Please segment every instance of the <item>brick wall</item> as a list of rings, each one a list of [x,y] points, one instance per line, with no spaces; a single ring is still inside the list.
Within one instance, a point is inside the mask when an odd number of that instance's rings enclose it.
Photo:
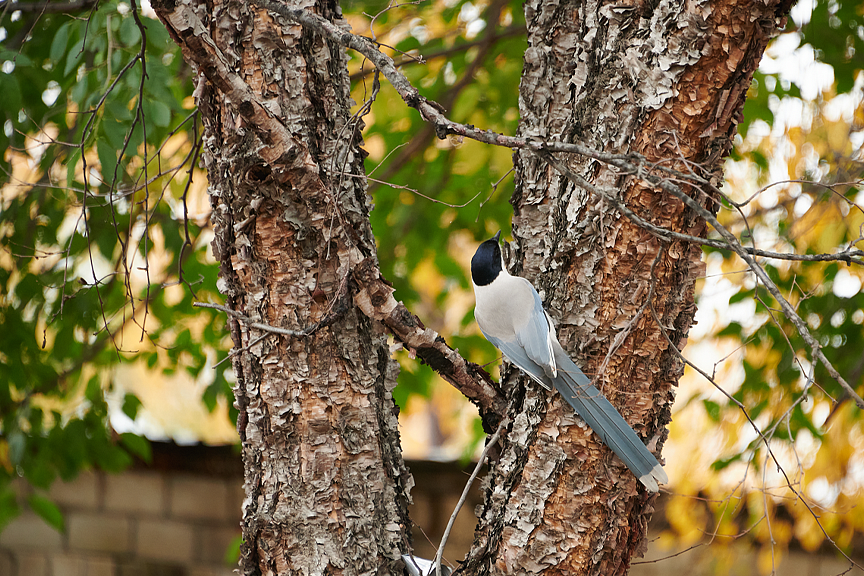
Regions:
[[[66,531],[60,534],[30,511],[25,512],[0,533],[0,576],[229,576],[236,566],[225,563],[226,552],[234,539],[239,536],[243,494],[240,461],[232,449],[192,447],[154,444],[154,460],[151,466],[140,466],[121,475],[86,472],[72,483],[56,482],[49,495],[65,513]],[[418,525],[414,528],[415,554],[432,559],[437,544],[470,473],[451,463],[410,462],[415,479],[411,516]],[[447,545],[447,558],[454,561],[463,559],[472,542],[475,523],[474,509],[482,500],[475,484],[470,497],[461,510]]]
[[[0,576],[229,576],[235,566],[225,563],[225,555],[233,539],[239,535],[240,512],[243,495],[241,477],[216,478],[185,473],[135,470],[119,475],[86,472],[72,483],[55,483],[49,495],[64,511],[66,533],[60,534],[30,511],[25,511],[0,534]]]

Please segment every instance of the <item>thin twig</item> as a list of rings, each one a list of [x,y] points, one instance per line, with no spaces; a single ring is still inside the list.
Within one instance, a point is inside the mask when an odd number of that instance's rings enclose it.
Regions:
[[[864,568],[853,560],[830,536],[820,521],[819,517],[805,500],[802,494],[794,488],[793,483],[771,449],[769,440],[752,419],[744,405],[715,382],[713,378],[683,356],[671,339],[652,305],[650,309],[654,319],[668,343],[671,350],[686,364],[695,370],[707,380],[731,402],[737,406],[766,447],[767,457],[769,455],[786,481],[786,486],[796,497],[804,503],[808,511],[813,517],[827,541],[831,543],[846,559],[859,568]]]
[[[214,309],[222,311],[244,322],[248,327],[273,333],[293,337],[301,337],[310,335],[322,326],[329,318],[323,320],[311,325],[303,330],[291,330],[272,326],[268,324],[253,321],[251,318],[237,311],[222,305],[202,302],[193,302],[193,307],[198,307]]]
[[[460,510],[466,500],[471,486],[479,473],[490,450],[499,440],[502,432],[509,423],[509,419],[505,418],[501,422],[493,435],[489,438],[473,471],[467,482],[444,531],[443,535],[434,560],[435,568],[435,574],[440,576],[441,572],[441,562],[446,542]]]
[[[439,104],[425,98],[395,66],[392,58],[381,52],[372,40],[346,31],[305,9],[288,7],[270,0],[251,0],[254,4],[290,19],[346,47],[360,52],[376,65],[407,104],[419,111],[422,117],[433,125],[437,136],[442,140],[449,135],[457,135],[494,145],[528,150],[550,163],[577,185],[598,194],[609,201],[636,224],[663,238],[691,241],[733,251],[743,259],[776,300],[809,347],[814,358],[823,364],[833,379],[838,382],[860,408],[864,410],[864,400],[837,371],[821,350],[818,342],[766,272],[753,256],[769,255],[761,251],[745,248],[735,236],[710,212],[668,180],[646,172],[653,164],[639,154],[613,154],[602,152],[580,143],[549,142],[539,139],[509,136],[452,121],[443,114],[444,110]],[[569,152],[592,158],[618,168],[676,197],[715,229],[723,241],[707,240],[664,229],[646,221],[624,205],[622,201],[592,185],[553,156],[552,152]],[[851,244],[845,253],[832,258],[852,263]],[[789,259],[811,260],[804,255],[789,255]],[[693,177],[682,173],[678,176],[692,181]],[[856,250],[854,256],[863,256],[864,252]]]
[[[254,340],[249,344],[240,348],[235,349],[230,352],[227,356],[212,366],[214,370],[220,365],[226,361],[237,355],[250,349],[266,338],[271,335],[271,332],[267,332]]]
[[[486,37],[480,37],[480,38],[436,51],[419,55],[422,60],[410,56],[402,59],[395,63],[396,67],[401,67],[411,64],[424,64],[434,59],[445,57],[464,52],[473,47],[488,41]],[[506,28],[502,29],[500,33],[494,34],[492,39],[496,42],[510,37],[524,35],[527,29],[525,25],[513,25]],[[372,69],[363,69],[350,75],[349,79],[353,82],[362,79],[372,73]]]
[[[658,165],[635,153],[621,154],[603,152],[577,142],[552,142],[540,139],[510,136],[452,121],[443,114],[445,107],[424,97],[397,68],[394,60],[379,50],[375,42],[370,39],[344,31],[328,21],[302,8],[292,8],[267,0],[251,0],[252,3],[299,23],[346,47],[358,52],[370,60],[385,76],[407,105],[419,111],[424,120],[432,124],[439,139],[444,139],[449,135],[460,136],[488,144],[516,149],[526,149],[538,153],[550,153],[557,152],[574,153],[612,165],[629,174],[633,174],[656,185],[660,178],[644,174],[646,168],[660,171],[685,180],[694,185],[706,186],[712,191],[717,190],[708,180]],[[853,262],[863,265],[864,251],[848,249],[840,253],[831,255],[806,255],[779,253],[744,247],[735,239],[736,246],[748,254],[779,259],[807,261],[836,261]],[[724,250],[738,251],[726,241],[706,239],[677,232],[653,225],[648,230],[668,240],[682,240],[701,244]],[[670,182],[663,189],[673,188],[683,195],[679,188]],[[639,226],[645,226],[645,221],[640,219]]]

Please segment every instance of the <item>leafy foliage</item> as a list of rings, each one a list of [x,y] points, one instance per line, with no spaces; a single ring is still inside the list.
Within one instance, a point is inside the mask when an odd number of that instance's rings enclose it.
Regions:
[[[191,77],[161,23],[138,16],[124,3],[105,2],[84,18],[25,12],[4,19],[0,111],[4,123],[2,213],[0,228],[0,370],[6,377],[0,389],[0,491],[4,505],[0,518],[5,525],[17,507],[8,496],[9,481],[21,475],[33,486],[45,490],[58,477],[67,481],[88,466],[119,472],[135,457],[149,459],[149,444],[134,433],[115,434],[110,427],[105,392],[114,388],[113,367],[146,356],[152,368],[173,371],[182,365],[198,373],[206,366],[208,348],[225,357],[224,318],[210,312],[191,309],[192,298],[216,298],[216,269],[206,251],[207,213],[188,216],[195,195],[203,199],[205,175],[193,165],[200,145],[196,112],[190,109]],[[27,503],[53,526],[63,528],[52,504],[36,493]],[[140,400],[127,393],[122,410],[134,420]],[[222,365],[212,386],[223,394],[230,393]]]
[[[507,232],[512,211],[507,201],[512,193],[511,151],[482,145],[474,141],[437,140],[433,129],[407,108],[389,84],[384,84],[366,121],[367,172],[372,179],[369,188],[375,207],[371,215],[382,272],[393,282],[397,296],[429,326],[447,336],[448,342],[469,359],[480,364],[494,363],[499,355],[479,333],[473,321],[473,296],[466,268],[477,242],[486,239],[500,229]],[[512,34],[525,28],[521,4],[496,2],[483,11],[470,2],[397,7],[382,13],[373,21],[359,14],[376,14],[386,6],[367,6],[347,16],[355,32],[371,35],[394,49],[394,57],[404,62],[403,68],[410,81],[429,98],[444,105],[451,119],[510,134],[516,133],[518,117],[518,85],[526,42],[523,34]],[[403,368],[394,396],[403,410],[403,423],[418,413],[454,414],[452,418],[437,419],[445,440],[433,453],[452,456],[470,452],[482,436],[482,429],[475,425],[476,411],[430,370],[403,352],[398,356]],[[348,69],[357,80],[352,93],[359,103],[371,94],[373,80],[368,62],[355,55]],[[411,442],[406,440],[406,455],[426,456],[421,452],[412,452]],[[423,56],[425,64],[417,63],[415,53]]]
[[[730,537],[719,549],[729,548],[739,534],[750,534],[761,547],[759,565],[765,573],[775,569],[778,556],[794,542],[812,552],[830,539],[849,553],[861,516],[852,510],[863,494],[860,475],[854,472],[860,465],[861,413],[822,364],[812,364],[810,350],[768,292],[757,283],[737,256],[706,248],[708,272],[698,292],[700,310],[717,310],[699,321],[710,326],[685,352],[704,370],[715,373],[716,388],[691,372],[681,384],[701,404],[690,403],[673,418],[672,440],[688,453],[692,480],[677,489],[680,502],[666,512],[678,514],[676,531],[682,535],[696,527]],[[742,208],[721,212],[723,224],[757,248],[809,255],[835,253],[864,241],[864,163],[860,153],[864,134],[864,109],[860,74],[857,88],[846,96],[824,92],[819,101],[799,102],[803,113],[793,118],[786,109],[783,121],[770,132],[754,130],[741,142],[727,168],[726,194]],[[864,291],[864,268],[855,262],[802,262],[766,260],[763,266],[784,295],[793,303],[837,371],[859,392],[864,381]],[[711,424],[693,424],[693,411],[706,414]],[[826,521],[819,508],[834,510],[838,515]],[[693,506],[691,498],[699,493],[706,502]],[[724,553],[719,551],[710,556],[719,560]]]

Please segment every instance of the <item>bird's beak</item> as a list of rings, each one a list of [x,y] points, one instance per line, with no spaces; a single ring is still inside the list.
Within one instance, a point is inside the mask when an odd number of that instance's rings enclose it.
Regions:
[[[495,235],[493,238],[496,242],[496,243],[500,242],[500,237],[501,233],[500,229]]]

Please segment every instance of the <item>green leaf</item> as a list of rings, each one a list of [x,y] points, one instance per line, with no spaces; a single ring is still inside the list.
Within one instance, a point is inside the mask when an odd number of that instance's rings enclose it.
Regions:
[[[169,107],[163,103],[158,101],[145,102],[145,108],[147,116],[157,127],[166,127],[170,125],[171,115],[171,111]]]
[[[142,404],[140,400],[135,394],[127,393],[124,397],[122,408],[123,413],[131,419],[135,419],[138,411]]]
[[[753,297],[753,290],[738,290],[740,291],[730,297],[729,302],[730,305],[740,302]]]
[[[122,102],[117,98],[110,98],[105,103],[105,117],[118,121],[130,121],[134,118],[126,103]]]
[[[0,533],[15,518],[20,514],[20,508],[18,504],[16,494],[7,483],[0,488]]]
[[[715,422],[719,422],[720,418],[721,406],[717,403],[707,399],[702,401],[706,411],[710,419]]]
[[[741,338],[743,334],[743,329],[742,325],[737,322],[731,322],[716,334],[719,337],[726,337],[728,336]]]
[[[100,139],[97,143],[97,152],[101,166],[101,170],[102,178],[106,183],[110,183],[114,180],[114,176],[117,165],[117,152],[116,148],[106,141]]]
[[[128,47],[134,47],[140,43],[141,36],[140,31],[134,19],[130,16],[124,19],[120,27],[119,34],[121,41]]]
[[[84,54],[82,50],[84,46],[84,40],[82,39],[73,44],[67,55],[66,63],[63,74],[64,76],[68,76],[70,72],[83,62],[83,56]]]
[[[87,97],[89,92],[89,74],[84,76],[75,84],[71,90],[70,95],[71,100],[75,102],[80,106],[82,106],[84,101]],[[73,162],[72,166],[74,166]]]
[[[223,559],[226,566],[233,567],[238,563],[240,556],[240,550],[243,542],[242,535],[238,535],[233,538],[227,548]]]
[[[769,404],[768,399],[760,401],[756,406],[749,410],[749,414],[750,418],[755,420],[764,410]]]
[[[33,494],[28,497],[28,503],[31,509],[51,526],[60,532],[65,532],[65,527],[64,518],[62,513],[58,506],[52,501],[46,497],[37,494]]]
[[[99,375],[93,375],[88,381],[85,392],[85,397],[94,405],[104,403],[104,398]]]
[[[3,96],[0,100],[0,106],[7,111],[9,119],[17,123],[17,111],[21,108],[22,102],[22,96],[18,78],[13,75],[9,75],[0,73],[0,92]]]
[[[56,439],[56,451],[62,451],[69,465],[70,471],[79,469],[89,463],[90,459],[88,453],[88,443],[90,439],[86,423],[80,419],[72,419],[64,428],[58,424],[52,432]]]
[[[105,439],[99,444],[93,446],[95,461],[97,465],[106,471],[111,472],[120,472],[129,466],[133,462],[127,451],[120,447],[112,444]]]
[[[129,451],[148,463],[152,461],[152,450],[149,441],[144,437],[131,433],[120,433],[120,439],[122,443]]]
[[[729,458],[723,459],[719,459],[713,463],[712,463],[711,467],[713,471],[719,471],[724,469],[733,463],[742,460],[742,454],[737,454]]]
[[[191,333],[190,329],[185,329],[178,335],[176,340],[174,344],[175,348],[183,348],[188,347],[192,340]]]
[[[65,53],[68,42],[69,22],[67,22],[60,27],[55,34],[51,45],[49,58],[53,61],[59,63]]]
[[[114,120],[106,113],[106,117],[103,120],[100,127],[107,138],[106,144],[115,150],[118,151],[122,150],[127,133],[127,125]]]
[[[14,60],[16,67],[25,67],[32,66],[33,60],[25,54],[21,52],[5,52],[1,58],[0,56],[0,60]],[[9,56],[11,53],[11,57]]]

